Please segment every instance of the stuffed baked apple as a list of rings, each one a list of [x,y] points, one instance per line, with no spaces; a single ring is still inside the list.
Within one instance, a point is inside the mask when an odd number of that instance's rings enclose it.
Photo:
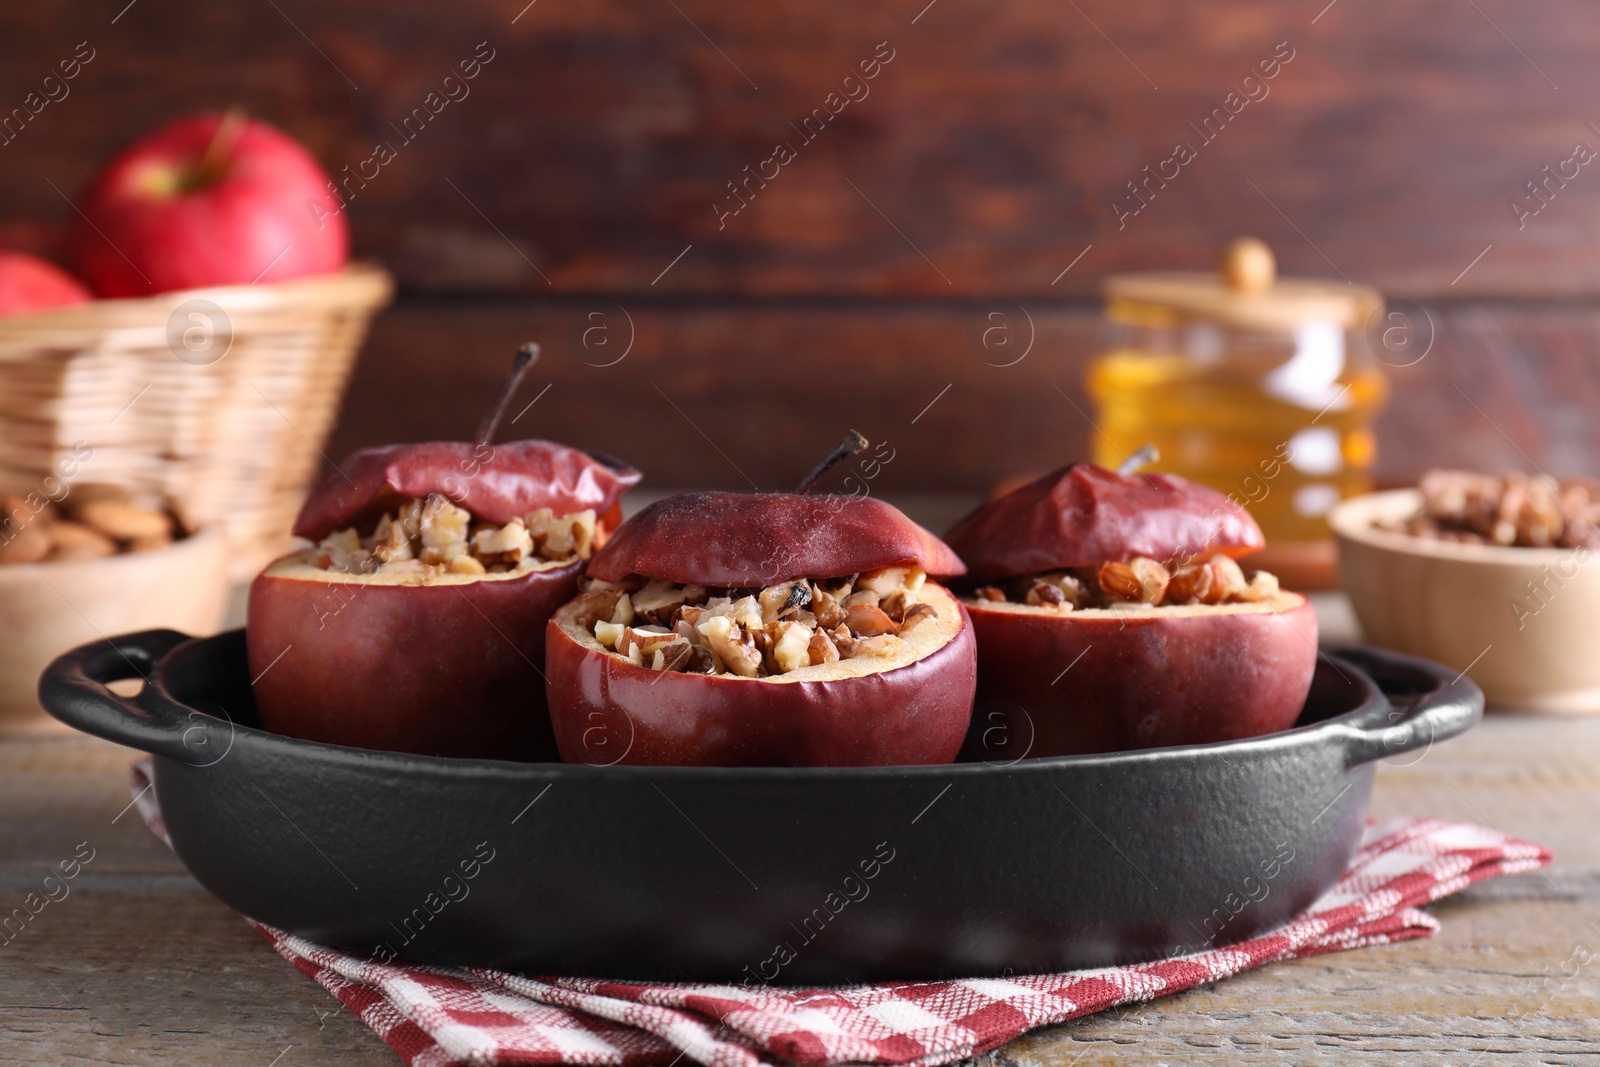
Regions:
[[[697,492],[660,500],[629,520],[590,562],[583,593],[550,620],[546,674],[551,718],[562,757],[569,762],[730,766],[828,766],[948,763],[957,755],[969,724],[976,671],[974,640],[966,613],[954,595],[928,578],[960,575],[965,568],[947,546],[889,504],[863,496],[807,495],[827,461],[794,494]],[[866,442],[854,434],[829,460],[858,451]]]
[[[293,530],[314,545],[273,562],[251,584],[246,641],[256,700],[264,728],[299,738],[360,747],[462,757],[555,760],[542,679],[545,627],[552,613],[576,594],[582,567],[620,520],[620,496],[639,479],[638,471],[541,439],[489,445],[501,410],[537,349],[526,347],[475,442],[430,442],[359,450],[312,489]]]
[[[1292,726],[1302,708],[1315,666],[1317,627],[1314,610],[1302,595],[1281,590],[1271,573],[1247,574],[1235,560],[1264,546],[1261,531],[1250,515],[1211,489],[1165,474],[1125,474],[1082,462],[1051,473],[981,507],[951,530],[946,539],[968,565],[967,604],[979,647],[979,683],[971,749],[980,759],[1010,759],[1209,742],[1260,735]]]

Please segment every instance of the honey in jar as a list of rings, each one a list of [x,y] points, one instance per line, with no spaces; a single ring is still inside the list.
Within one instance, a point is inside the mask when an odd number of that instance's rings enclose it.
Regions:
[[[1114,468],[1148,442],[1161,456],[1152,469],[1176,473],[1231,495],[1259,521],[1270,547],[1252,561],[1307,589],[1333,584],[1334,551],[1324,516],[1339,499],[1369,491],[1375,451],[1373,424],[1387,396],[1386,380],[1365,339],[1365,323],[1383,299],[1369,288],[1333,281],[1277,278],[1273,254],[1262,242],[1246,237],[1231,244],[1215,273],[1133,273],[1111,276],[1105,283],[1105,340],[1088,373],[1088,389],[1097,409],[1091,449],[1096,462]]]

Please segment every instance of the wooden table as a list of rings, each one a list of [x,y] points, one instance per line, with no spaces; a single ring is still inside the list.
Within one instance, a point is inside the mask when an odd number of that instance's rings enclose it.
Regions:
[[[1494,715],[1463,739],[1436,747],[1412,765],[1379,768],[1374,815],[1428,814],[1493,826],[1553,848],[1557,862],[1545,872],[1489,881],[1434,907],[1444,927],[1433,939],[1282,963],[1210,987],[1036,1033],[985,1057],[1006,1064],[1180,1063],[1219,1053],[1232,1062],[1301,1062],[1332,1054],[1351,1062],[1451,1064],[1567,1063],[1600,1056],[1600,742],[1600,721]],[[334,999],[280,958],[241,920],[200,888],[130,809],[125,767],[135,753],[94,739],[0,744],[0,904],[8,911],[84,841],[95,850],[67,897],[46,907],[0,954],[0,1061],[34,1064],[388,1065],[397,1058]],[[1340,604],[1322,603],[1326,631],[1349,633]]]

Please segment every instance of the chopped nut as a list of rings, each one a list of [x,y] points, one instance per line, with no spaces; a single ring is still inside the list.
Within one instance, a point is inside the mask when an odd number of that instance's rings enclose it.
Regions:
[[[1161,564],[1145,557],[1134,557],[1125,563],[1112,561],[1103,564],[1098,575],[1098,581],[1101,589],[1108,594],[1129,601],[1136,601],[1154,605],[1160,602],[1169,580],[1169,575]]]
[[[1419,513],[1402,522],[1379,523],[1386,528],[1430,539],[1521,547],[1600,547],[1600,487],[1585,479],[1558,481],[1543,475],[1510,474],[1498,477],[1461,471],[1436,470],[1424,474],[1419,487],[1423,502]]]
[[[775,621],[810,603],[812,599],[809,583],[802,581],[789,582],[764,588],[757,598],[763,621],[769,623]]]
[[[716,600],[710,602],[713,615],[722,615],[728,617],[739,626],[752,631],[760,631],[765,625],[758,602],[754,596],[744,596],[735,601],[724,601],[719,605]]]
[[[847,613],[847,624],[854,635],[866,637],[896,633],[899,628],[889,616],[874,604],[858,603],[849,607]]]
[[[887,594],[880,602],[880,607],[884,613],[897,623],[903,621],[910,608],[917,603],[916,594],[906,589],[900,589]]]
[[[354,529],[347,529],[330,533],[317,545],[317,557],[324,569],[332,569],[355,573],[365,570],[364,564],[371,558]]]
[[[918,568],[898,567],[873,575],[877,589],[850,589],[851,580],[835,581],[834,589],[845,594],[844,603],[823,588],[826,583],[803,579],[787,581],[755,591],[706,588],[632,576],[619,584],[587,580],[572,610],[602,645],[655,670],[762,677],[782,675],[807,666],[833,663],[852,655],[883,657],[898,655],[906,646],[895,637],[905,619],[915,626],[939,615],[932,606],[920,603],[911,588],[888,584],[887,571],[919,586],[924,576]]]
[[[470,545],[465,541],[459,541],[436,547],[424,547],[419,554],[419,558],[422,563],[437,566],[443,566],[447,570],[454,559],[469,555],[471,551]]]
[[[423,507],[420,520],[420,538],[425,554],[428,549],[445,550],[453,546],[466,544],[471,517],[470,513],[454,504],[441,494],[435,492],[428,497]]]
[[[633,622],[635,616],[630,595],[625,592],[619,595],[610,621],[623,624],[629,624]]]
[[[926,603],[918,603],[909,610],[899,628],[899,636],[904,637],[912,632],[924,622],[937,619],[939,614],[932,606]]]
[[[573,545],[573,553],[580,559],[588,560],[600,545],[597,530],[597,516],[591,508],[565,517],[570,526]]]
[[[981,587],[976,590],[976,594],[981,598],[993,602],[1005,602],[1007,598],[1003,590],[993,585],[987,585]]]
[[[538,552],[544,559],[561,560],[572,558],[589,559],[602,540],[597,525],[597,516],[592,509],[558,517],[547,507],[530,512],[525,521]]]
[[[676,671],[690,659],[693,647],[686,641],[676,640],[666,644],[658,645],[651,654],[651,668],[658,671]]]
[[[1036,606],[1058,606],[1065,602],[1065,598],[1058,587],[1048,582],[1040,581],[1033,584],[1026,596],[1024,602]]]
[[[838,650],[828,634],[819,630],[810,635],[807,648],[808,654],[808,660],[811,665],[819,665],[837,662],[840,658]]]
[[[1263,601],[1278,596],[1281,590],[1278,579],[1273,574],[1263,571],[1257,571],[1251,577],[1248,591],[1243,594],[1244,599],[1255,601]]]
[[[533,554],[533,540],[527,528],[522,521],[514,519],[503,527],[483,526],[473,534],[471,541],[471,551],[483,565],[503,565],[515,567],[525,558]]]
[[[851,594],[858,576],[854,575],[821,580],[816,583],[817,589],[826,592],[836,600],[841,601]]]
[[[1242,599],[1250,587],[1239,564],[1228,556],[1214,556],[1207,564],[1212,572],[1212,580],[1214,585],[1220,586],[1222,593],[1217,602]]]
[[[839,625],[845,621],[845,613],[834,596],[818,587],[814,594],[811,607],[819,626],[830,629]]]
[[[620,650],[620,643],[623,638],[625,627],[621,624],[604,621],[594,623],[593,630],[597,641],[602,644],[615,650]]]
[[[779,622],[778,626],[782,627],[782,631],[772,650],[772,656],[781,672],[789,672],[811,664],[809,649],[812,633],[805,627],[796,623],[785,623]]]
[[[532,530],[528,522],[516,517],[503,526],[474,522],[471,514],[438,492],[423,499],[395,497],[394,511],[383,513],[364,540],[356,529],[334,531],[310,558],[315,566],[350,573],[431,576],[443,574],[485,574],[519,570],[530,558],[558,562],[587,557],[598,532],[593,510],[553,518],[547,508],[532,513],[540,519],[539,530]],[[585,584],[588,592],[623,583],[590,582]]]
[[[636,614],[657,624],[666,625],[674,618],[679,607],[688,599],[693,599],[690,595],[693,590],[699,590],[701,600],[704,596],[704,590],[699,587],[681,587],[669,581],[657,579],[649,582],[641,589],[631,595],[632,606]]]
[[[703,674],[713,674],[717,672],[717,661],[715,655],[709,648],[703,646],[689,645],[688,654],[680,664],[666,668],[684,673]]]
[[[404,527],[386,513],[379,521],[374,533],[372,555],[381,563],[413,559],[415,554],[412,543]]]
[[[1166,591],[1166,600],[1170,603],[1214,603],[1213,590],[1220,596],[1224,592],[1219,583],[1213,582],[1213,570],[1205,562],[1180,567],[1172,576]]]
[[[607,589],[592,589],[581,594],[577,599],[576,620],[580,626],[586,630],[592,629],[595,623],[602,619],[609,620],[616,611],[617,603],[624,594],[618,587]]]
[[[616,647],[619,652],[626,653],[634,647],[639,648],[647,659],[656,651],[680,640],[675,632],[654,626],[634,627],[624,625]]]
[[[756,677],[761,666],[761,655],[751,634],[725,615],[715,615],[696,628],[732,673],[745,677]]]
[[[663,579],[652,579],[642,588],[631,595],[635,611],[642,613],[651,613],[667,607],[674,607],[684,602],[685,598],[682,587]]]
[[[885,567],[876,571],[864,573],[855,581],[855,588],[869,590],[884,596],[898,589],[904,589],[914,592],[920,589],[927,575],[916,564]]]
[[[1174,563],[1172,572],[1154,560],[1137,556],[1125,562],[1112,561],[1095,568],[1083,568],[1079,573],[1053,572],[1019,578],[1010,583],[1012,595],[1021,603],[1051,611],[1070,611],[1081,608],[1126,610],[1175,605],[1259,602],[1278,594],[1277,578],[1266,572],[1258,572],[1248,580],[1234,559],[1219,555],[1200,562]],[[1005,599],[1005,591],[993,585],[975,589],[975,597],[986,600]]]

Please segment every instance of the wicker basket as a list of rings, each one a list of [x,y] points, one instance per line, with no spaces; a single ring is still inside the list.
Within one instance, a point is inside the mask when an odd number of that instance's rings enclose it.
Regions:
[[[317,469],[358,349],[372,317],[392,296],[392,280],[380,269],[355,264],[339,274],[269,284],[184,291],[0,318],[0,491],[33,493],[81,441],[94,453],[79,464],[74,482],[115,484],[170,500],[187,524],[222,529],[232,545],[235,578],[249,575],[289,545],[292,520]]]

